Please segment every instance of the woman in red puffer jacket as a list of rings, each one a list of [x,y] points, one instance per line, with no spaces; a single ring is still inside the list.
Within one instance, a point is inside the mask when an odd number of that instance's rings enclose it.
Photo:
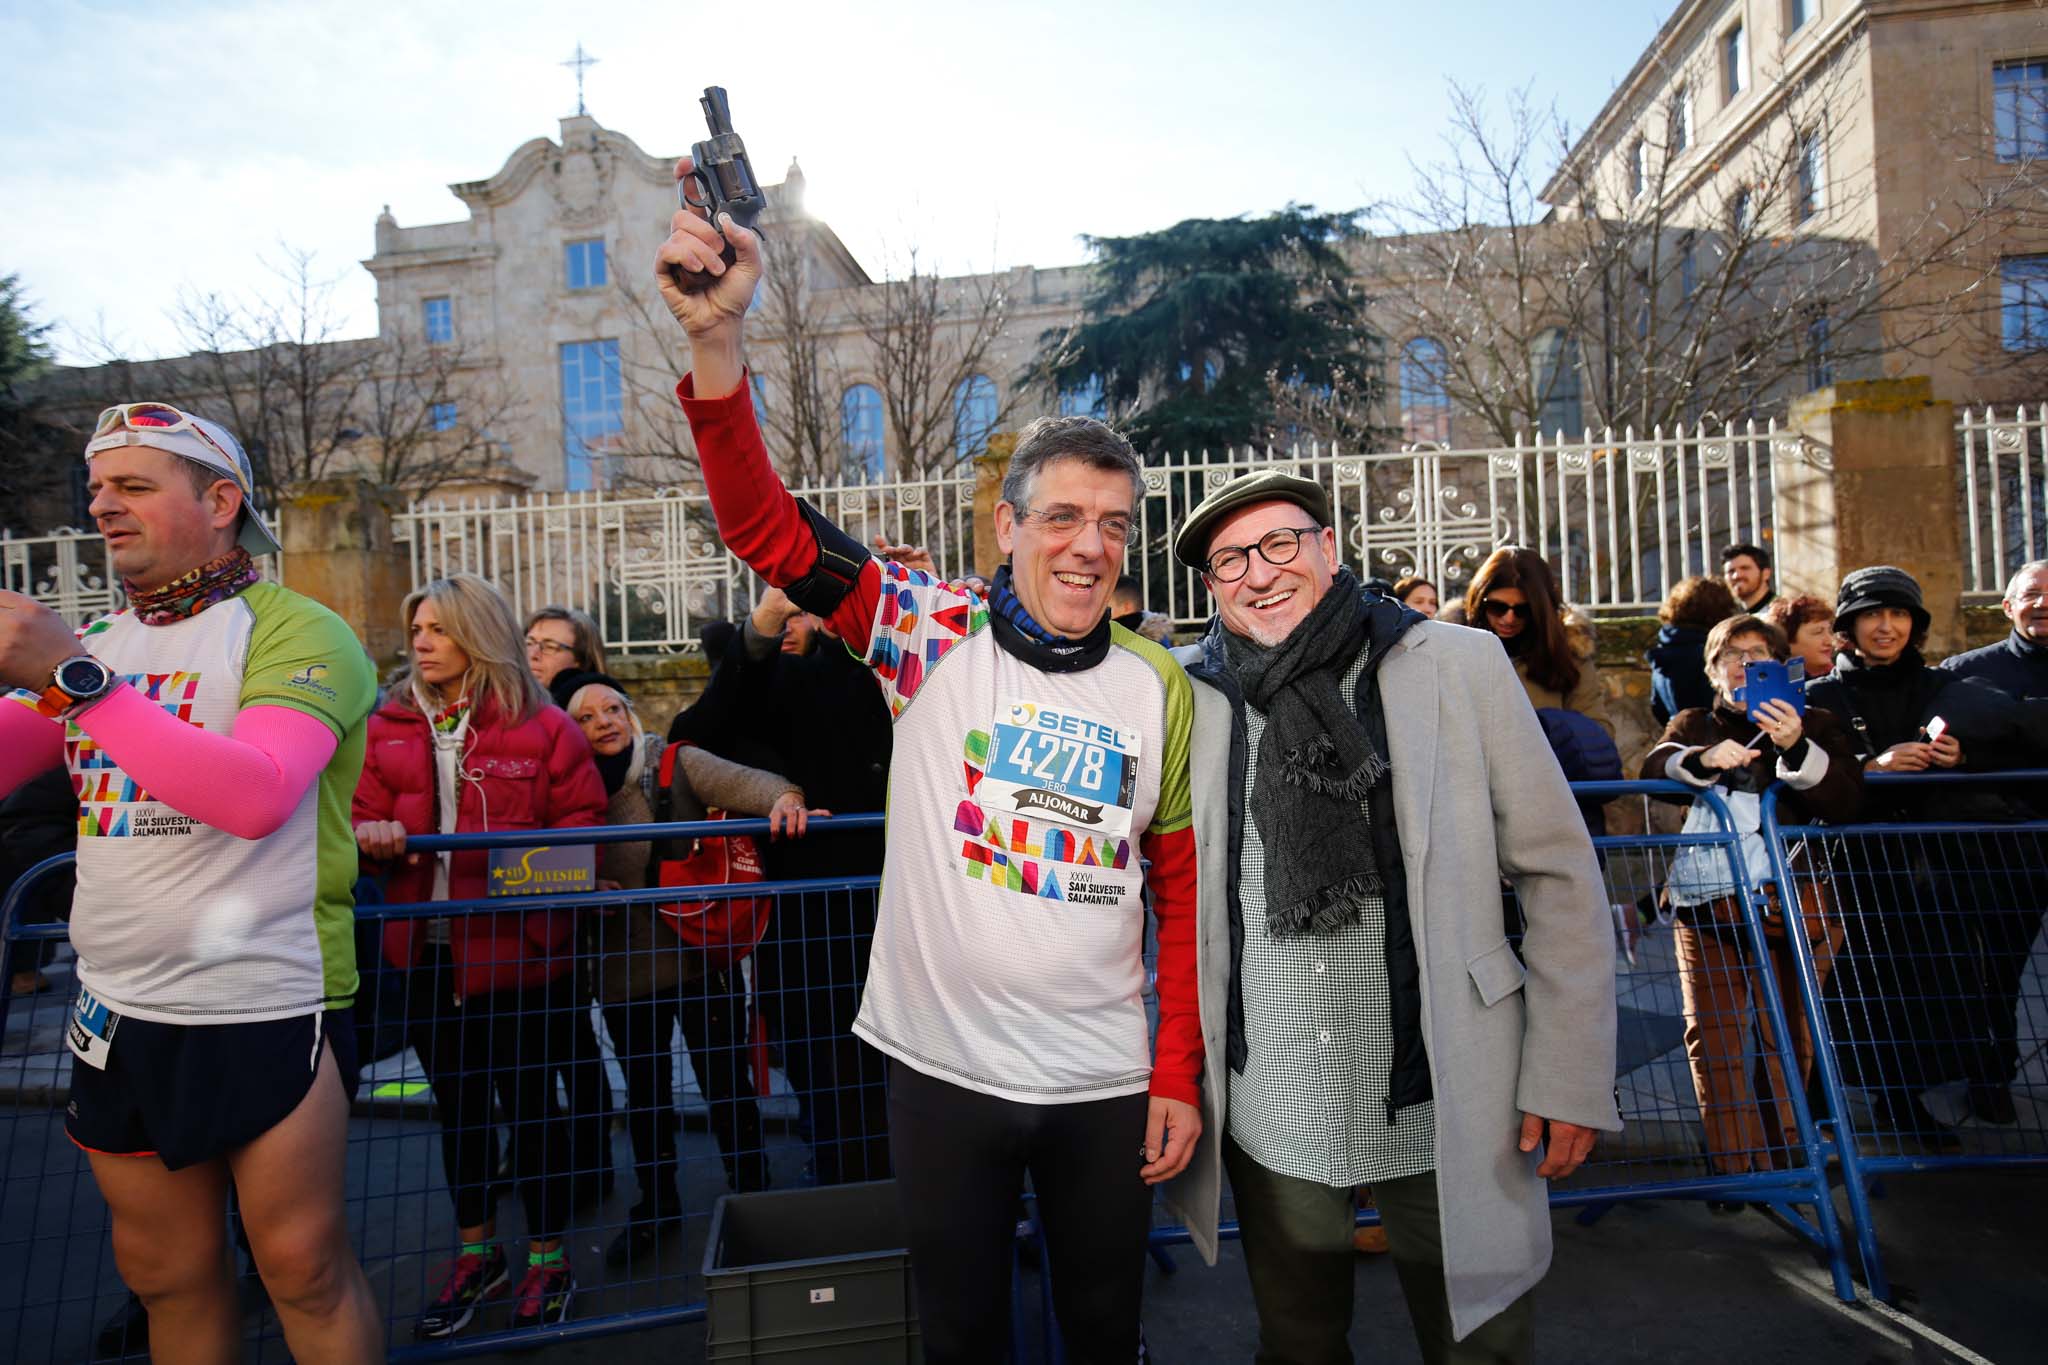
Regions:
[[[553,1068],[569,1056],[574,997],[574,912],[510,910],[388,922],[383,947],[393,965],[409,969],[406,1035],[432,1083],[441,1124],[445,1175],[455,1203],[462,1247],[443,1286],[415,1325],[421,1338],[452,1336],[469,1322],[477,1303],[502,1291],[510,1279],[506,1255],[496,1243],[490,1186],[499,1163],[492,1092],[512,1132],[513,1162],[531,1241],[511,1320],[516,1328],[547,1326],[566,1317],[574,1285],[561,1245],[579,1168],[609,1166],[609,1152],[576,1153],[552,1083]],[[363,773],[352,805],[358,845],[368,870],[386,873],[386,899],[403,902],[476,899],[487,895],[489,853],[407,854],[408,835],[597,826],[606,821],[607,797],[582,731],[532,681],[511,607],[488,582],[460,573],[431,583],[405,600],[413,663],[370,719]]]

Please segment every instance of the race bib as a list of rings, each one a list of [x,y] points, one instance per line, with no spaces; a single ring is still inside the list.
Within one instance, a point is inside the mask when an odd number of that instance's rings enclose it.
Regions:
[[[976,797],[987,806],[1082,831],[1125,837],[1130,834],[1142,741],[1140,734],[1082,712],[1024,701],[1010,701],[1000,708],[991,729],[987,767]]]
[[[121,1017],[99,1001],[91,991],[81,988],[66,1030],[66,1042],[77,1059],[97,1069],[105,1069],[112,1042]]]

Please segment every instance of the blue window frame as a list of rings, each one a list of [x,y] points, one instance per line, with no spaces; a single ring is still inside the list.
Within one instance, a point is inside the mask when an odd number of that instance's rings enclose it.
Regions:
[[[2008,162],[2034,159],[2048,154],[2048,58],[1994,63],[1993,72],[1995,138],[1998,158]]]
[[[1562,434],[1568,440],[1577,440],[1583,432],[1583,414],[1579,348],[1575,339],[1558,329],[1551,329],[1538,337],[1532,348],[1535,364],[1538,404],[1538,436]]]
[[[623,430],[623,398],[618,343],[616,338],[560,345],[561,399],[564,422],[565,488],[579,492],[599,486],[600,464],[610,444],[608,438]]]
[[[1747,86],[1747,50],[1745,26],[1739,22],[1722,36],[1722,50],[1725,100],[1733,101]]]
[[[1802,28],[1812,16],[1814,8],[1811,0],[1786,0],[1786,20],[1785,31],[1789,34]]]
[[[1416,337],[1403,345],[1399,365],[1399,393],[1404,439],[1408,441],[1448,441],[1450,406],[1445,384],[1446,356],[1442,345],[1430,337]]]
[[[956,386],[953,396],[956,459],[964,461],[985,452],[997,420],[998,398],[995,383],[985,375],[975,374],[964,379]]]
[[[1100,376],[1091,374],[1079,384],[1061,391],[1058,397],[1058,411],[1060,416],[1082,416],[1105,421],[1107,414],[1107,404],[1103,382]]]
[[[2048,349],[2048,254],[2006,258],[2001,264],[2002,339],[2005,351],[2020,352]]]
[[[884,423],[882,399],[878,389],[865,383],[852,385],[843,392],[841,406],[842,436],[848,476],[879,480],[883,474],[884,452]]]
[[[1667,131],[1667,159],[1674,159],[1686,151],[1692,140],[1692,105],[1689,91],[1681,87],[1672,96],[1669,108]]]
[[[1825,208],[1825,154],[1821,132],[1817,129],[1802,135],[1797,166],[1797,194],[1794,209],[1795,221],[1804,223]]]
[[[599,288],[607,285],[608,279],[604,240],[600,239],[587,239],[565,243],[564,250],[566,288],[573,291]]]
[[[452,342],[454,335],[451,298],[444,295],[422,299],[422,324],[426,341],[430,344],[446,344]]]
[[[430,411],[432,428],[436,431],[445,431],[453,429],[457,424],[457,404],[453,402],[440,402],[432,405]]]
[[[1823,312],[1814,316],[1808,327],[1808,381],[1810,389],[1817,390],[1834,384],[1834,373],[1832,367],[1830,328],[1828,316]]]

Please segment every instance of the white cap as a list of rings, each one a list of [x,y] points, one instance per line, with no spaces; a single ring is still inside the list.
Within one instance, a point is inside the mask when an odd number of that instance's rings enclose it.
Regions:
[[[238,543],[254,556],[281,553],[281,545],[265,524],[257,508],[251,461],[235,437],[219,424],[166,404],[152,403],[148,405],[177,412],[197,430],[125,425],[92,438],[84,449],[87,462],[104,450],[126,446],[139,446],[158,449],[212,469],[236,484],[244,496]]]

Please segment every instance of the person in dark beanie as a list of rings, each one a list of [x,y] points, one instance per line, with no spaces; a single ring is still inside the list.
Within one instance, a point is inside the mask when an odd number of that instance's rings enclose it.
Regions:
[[[1996,1064],[1975,1060],[1970,1018],[1984,992],[1969,944],[1982,929],[1973,907],[1983,892],[1966,870],[1978,860],[1969,835],[1951,839],[1908,835],[1862,837],[1849,846],[1853,866],[1836,881],[1847,909],[1850,939],[1828,993],[1845,1075],[1873,1094],[1877,1125],[1902,1139],[1951,1148],[1958,1140],[1927,1108],[1920,1092],[1969,1070],[1989,1092]],[[1848,727],[1866,774],[1950,772],[2028,745],[2013,703],[1988,685],[1929,666],[1921,653],[1931,622],[1918,582],[1901,568],[1882,565],[1857,569],[1843,580],[1836,605],[1836,672],[1808,688],[1808,706],[1827,710]],[[2000,818],[1998,793],[1981,788],[1912,790],[1878,787],[1868,791],[1860,818],[1880,821]]]

